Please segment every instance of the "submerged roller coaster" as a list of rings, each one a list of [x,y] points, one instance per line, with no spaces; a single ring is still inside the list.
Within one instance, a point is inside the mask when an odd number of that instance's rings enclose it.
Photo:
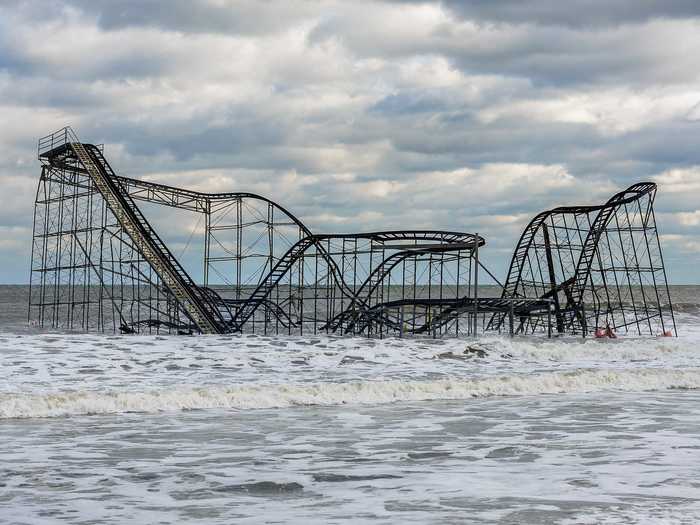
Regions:
[[[514,251],[507,277],[502,285],[478,258],[486,240],[477,234],[453,231],[410,230],[341,234],[313,234],[296,216],[270,199],[250,193],[203,193],[116,175],[105,157],[102,147],[80,142],[71,128],[65,128],[39,140],[38,155],[42,168],[35,202],[29,319],[40,326],[60,329],[132,332],[338,334],[376,336],[471,336],[488,330],[513,334],[589,334],[602,327],[637,335],[675,334],[675,323],[654,214],[655,184],[637,183],[600,205],[556,208],[539,214],[528,224]],[[204,219],[202,282],[197,283],[144,215],[139,203],[149,203],[192,212]],[[500,284],[488,293],[479,285],[488,280]]]

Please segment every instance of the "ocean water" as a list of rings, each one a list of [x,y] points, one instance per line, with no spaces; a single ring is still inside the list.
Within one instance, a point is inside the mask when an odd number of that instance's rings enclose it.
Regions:
[[[700,521],[700,287],[673,287],[673,292],[680,338],[558,339],[481,337],[477,342],[461,340],[238,336],[133,336],[41,332],[26,323],[26,287],[0,287],[0,523],[32,524],[53,523],[554,523],[696,523]]]

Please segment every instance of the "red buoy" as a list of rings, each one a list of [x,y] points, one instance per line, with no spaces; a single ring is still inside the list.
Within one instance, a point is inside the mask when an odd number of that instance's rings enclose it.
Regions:
[[[617,338],[617,336],[610,326],[608,325],[607,324],[605,328],[597,328],[595,331],[595,337],[598,338],[609,338],[613,339]]]

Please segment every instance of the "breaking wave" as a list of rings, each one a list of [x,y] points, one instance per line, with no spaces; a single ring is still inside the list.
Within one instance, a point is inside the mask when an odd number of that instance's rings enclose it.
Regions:
[[[599,369],[581,369],[573,371],[499,376],[468,379],[449,379],[430,381],[365,381],[341,383],[307,383],[242,385],[229,387],[175,388],[144,392],[122,391],[97,392],[93,391],[62,392],[43,394],[0,394],[0,419],[17,418],[33,418],[126,413],[154,413],[168,411],[208,409],[262,409],[317,405],[322,406],[441,400],[462,400],[502,396],[514,396],[567,393],[588,393],[608,391],[629,392],[700,388],[700,368],[670,369],[647,368],[623,370]]]

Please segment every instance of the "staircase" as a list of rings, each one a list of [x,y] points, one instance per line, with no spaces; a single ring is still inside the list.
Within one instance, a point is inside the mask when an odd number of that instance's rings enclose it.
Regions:
[[[232,327],[232,331],[241,331],[246,322],[250,319],[257,309],[266,299],[273,289],[303,253],[307,249],[313,244],[317,242],[316,236],[307,236],[296,242],[279,260],[238,311],[231,322]]]
[[[501,297],[513,299],[518,296],[518,288],[530,247],[537,232],[544,222],[551,214],[551,212],[542,212],[533,218],[524,231],[520,238],[513,255],[509,269],[508,275],[502,291]],[[498,330],[505,321],[507,314],[498,312],[493,314],[487,326],[486,330]]]
[[[339,329],[345,321],[348,323],[344,330],[346,334],[352,332],[358,322],[360,323],[359,333],[363,331],[376,315],[370,315],[368,309],[372,300],[372,296],[376,289],[382,284],[384,280],[399,263],[405,259],[412,256],[423,252],[416,250],[407,250],[395,253],[381,262],[363,283],[357,292],[357,302],[353,301],[353,304],[339,316],[338,315],[335,324],[328,323],[331,331],[335,331]],[[376,303],[381,303],[383,299],[380,297]],[[356,310],[350,310],[357,305],[359,308]],[[382,312],[378,312],[380,316]]]
[[[587,322],[581,311],[584,293],[589,278],[591,274],[591,269],[600,238],[605,231],[611,218],[617,209],[613,202],[614,198],[609,201],[609,205],[603,208],[596,217],[588,233],[578,260],[575,273],[567,290],[567,301],[573,305],[576,314],[567,323],[573,326],[574,320],[578,321],[584,334],[587,330]]]
[[[69,148],[86,171],[121,226],[129,236],[141,255],[151,266],[159,276],[164,286],[182,307],[186,315],[202,333],[223,333],[227,327],[217,307],[206,294],[201,291],[150,225],[127,192],[118,181],[117,177],[97,146],[80,143],[71,129],[67,128],[57,133],[55,138],[51,136],[50,147],[65,154]],[[52,151],[42,151],[40,142],[40,157],[51,159]]]
[[[513,298],[517,296],[517,290],[528,253],[529,249],[532,244],[535,235],[546,219],[550,216],[550,212],[544,212],[537,215],[527,226],[520,239],[513,255],[507,278],[502,293],[502,298]]]

